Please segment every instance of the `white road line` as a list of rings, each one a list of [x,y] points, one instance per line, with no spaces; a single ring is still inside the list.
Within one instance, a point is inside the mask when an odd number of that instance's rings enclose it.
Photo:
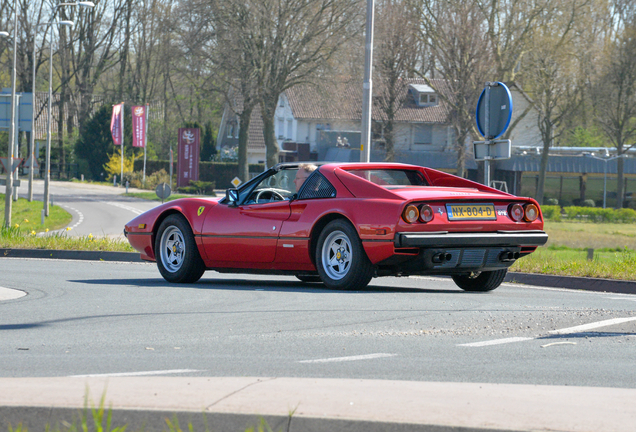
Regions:
[[[634,301],[636,301],[636,298],[632,296],[633,297],[607,297],[607,299],[616,300]]]
[[[145,210],[140,210],[133,207],[122,204],[117,202],[107,201],[105,203],[122,209],[130,211],[135,214],[139,215],[145,212],[143,211]]]
[[[479,347],[511,343],[519,342],[536,339],[533,337],[512,337],[514,338],[509,338],[494,340],[479,342],[460,344],[457,346],[474,347]]]
[[[340,362],[353,361],[373,359],[380,358],[392,357],[398,354],[379,353],[375,353],[377,354],[372,354],[364,355],[343,357],[329,358],[310,360],[306,360],[300,361],[297,363],[321,363]]]
[[[179,374],[197,372],[202,372],[205,370],[181,369],[177,369],[175,370],[170,370],[148,371],[136,372],[120,373],[98,374],[74,375],[70,376],[70,378],[102,377],[122,377],[145,376],[160,375],[175,374]]]
[[[620,324],[627,322],[636,321],[636,317],[632,317],[628,318],[618,318],[601,321],[567,328],[549,331],[548,334],[560,335],[578,333],[590,330],[613,325]],[[479,347],[520,342],[537,339],[539,336],[535,337],[517,337],[494,340],[470,343],[463,344],[459,344],[456,346],[471,347]]]
[[[636,321],[636,317],[632,317],[630,318],[619,318],[602,321],[563,329],[550,331],[549,334],[567,334],[576,333],[589,330],[623,323],[632,321]]]

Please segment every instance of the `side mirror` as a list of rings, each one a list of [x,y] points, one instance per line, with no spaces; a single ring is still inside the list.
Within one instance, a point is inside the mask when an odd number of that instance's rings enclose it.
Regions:
[[[228,204],[229,207],[234,207],[238,206],[239,195],[238,191],[239,190],[235,188],[231,188],[226,190],[226,200]]]

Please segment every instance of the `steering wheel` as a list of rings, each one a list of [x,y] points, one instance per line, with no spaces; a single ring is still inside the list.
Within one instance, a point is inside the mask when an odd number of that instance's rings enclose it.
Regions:
[[[268,199],[273,200],[285,200],[284,196],[278,192],[274,189],[261,189],[257,194],[255,200],[256,203],[259,203],[260,198],[265,194],[269,193],[271,197]]]

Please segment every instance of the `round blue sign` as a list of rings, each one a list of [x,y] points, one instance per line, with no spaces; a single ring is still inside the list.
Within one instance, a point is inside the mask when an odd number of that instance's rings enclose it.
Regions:
[[[479,133],[488,140],[493,140],[499,138],[506,131],[509,126],[513,110],[511,93],[506,85],[500,82],[493,82],[487,84],[486,88],[482,91],[477,104],[476,115],[476,120]]]

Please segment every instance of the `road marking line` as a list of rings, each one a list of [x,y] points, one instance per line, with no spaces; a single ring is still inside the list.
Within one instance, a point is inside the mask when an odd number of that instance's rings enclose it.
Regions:
[[[578,333],[589,330],[628,322],[636,321],[636,317],[632,317],[628,318],[618,318],[601,321],[567,328],[549,331],[548,334],[558,335]],[[530,340],[535,340],[541,336],[535,337],[517,337],[494,340],[462,344],[456,346],[475,347],[479,347],[527,341]]]
[[[143,376],[160,375],[175,374],[179,374],[197,372],[202,372],[205,370],[183,369],[178,369],[174,370],[169,370],[149,371],[137,372],[119,373],[97,374],[73,375],[68,377],[75,378],[98,377],[122,377]]]
[[[377,354],[372,354],[355,356],[328,358],[321,359],[309,360],[298,361],[298,363],[320,363],[339,362],[352,361],[373,359],[380,358],[392,357],[398,354],[379,353],[375,353]]]
[[[632,295],[631,299],[630,297],[609,297],[606,299],[617,300],[635,301],[636,301],[636,297],[635,299]]]
[[[474,347],[478,347],[495,345],[519,342],[536,339],[533,337],[512,337],[514,338],[509,338],[494,340],[479,342],[460,344],[458,346]]]
[[[618,318],[577,326],[558,330],[554,330],[547,333],[554,334],[566,334],[575,333],[598,328],[632,321],[636,321],[636,317],[629,318]]]

